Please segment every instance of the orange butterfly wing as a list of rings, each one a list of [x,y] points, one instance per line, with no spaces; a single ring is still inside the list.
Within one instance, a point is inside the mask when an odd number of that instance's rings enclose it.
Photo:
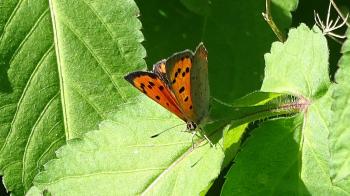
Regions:
[[[177,102],[173,94],[166,83],[166,82],[161,79],[161,77],[154,73],[149,72],[138,71],[130,73],[124,78],[139,90],[145,94],[150,98],[182,119],[185,120],[185,118],[183,114],[177,105]]]
[[[194,121],[196,118],[193,107],[191,92],[191,81],[190,76],[192,65],[193,55],[191,51],[185,49],[185,51],[178,53],[167,59],[165,69],[166,67],[167,78],[169,79],[169,83],[179,105],[180,109],[185,116],[186,114],[186,121]]]

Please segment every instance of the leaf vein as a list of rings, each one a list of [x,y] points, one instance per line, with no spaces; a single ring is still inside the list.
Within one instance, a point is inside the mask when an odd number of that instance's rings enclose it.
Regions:
[[[35,68],[31,74],[28,80],[27,81],[20,98],[17,104],[17,108],[15,113],[12,119],[11,123],[11,127],[5,140],[5,142],[0,151],[1,152],[4,150],[8,143],[8,141],[13,130],[13,127],[16,120],[16,118],[18,114],[19,109],[22,104],[23,100],[30,85],[32,80],[37,72],[39,68],[42,63],[46,58],[53,48],[53,44],[44,54],[35,67]]]
[[[4,108],[11,107],[16,105],[16,103],[8,103],[10,104],[6,104],[0,107],[0,110],[3,110]]]
[[[102,18],[94,8],[89,4],[85,1],[83,1],[96,16],[97,18],[101,23],[106,30],[109,34],[111,37],[113,41],[114,39],[113,34],[111,30],[108,26],[102,19]],[[118,42],[115,42],[117,47],[116,47],[118,51],[121,56],[121,57],[124,62],[124,63],[128,62],[124,55],[124,53],[121,48]]]
[[[94,105],[96,104],[94,104],[84,95],[74,83],[71,83],[73,89],[82,97],[84,101],[90,105],[96,112],[100,117],[101,119],[105,119],[107,118],[103,112],[104,111],[100,111],[97,106]]]
[[[51,143],[46,149],[40,156],[37,161],[37,166],[39,166],[39,164],[44,157],[54,145],[60,141],[62,141],[60,140],[66,137],[63,135],[59,138],[58,138],[52,142]]]
[[[87,174],[81,175],[77,175],[65,176],[49,182],[45,183],[39,183],[42,185],[50,185],[58,182],[62,180],[75,178],[90,177],[100,175],[113,175],[118,174],[133,173],[146,172],[151,171],[164,170],[167,168],[144,168],[146,169],[141,169],[127,170],[121,171],[103,172],[98,172]]]
[[[40,22],[44,17],[46,13],[47,13],[49,9],[47,8],[40,16],[36,21],[27,34],[23,39],[11,57],[9,61],[10,66],[11,64],[21,50],[24,44],[37,27]]]
[[[51,105],[54,100],[58,97],[59,93],[58,91],[48,102],[36,120],[31,129],[26,145],[24,149],[23,156],[22,162],[23,160],[22,169],[22,179],[21,177],[22,184],[25,184],[24,180],[26,169],[25,170],[26,165],[25,165],[27,157],[27,152],[29,148],[29,145],[33,137],[34,131],[36,130],[37,126],[48,109]]]
[[[6,30],[9,24],[10,24],[16,13],[21,4],[22,4],[23,0],[19,0],[19,1],[14,9],[11,14],[9,18],[6,22],[4,26],[3,31],[0,37],[0,43],[1,43],[4,36]]]
[[[84,46],[86,48],[96,61],[97,63],[102,69],[108,77],[115,88],[120,96],[122,98],[123,102],[127,102],[126,97],[125,97],[120,89],[120,88],[117,83],[113,80],[112,75],[105,66],[102,62],[89,46],[78,34],[78,33],[73,30],[73,28],[68,24],[70,23],[64,23],[68,28],[77,38]]]

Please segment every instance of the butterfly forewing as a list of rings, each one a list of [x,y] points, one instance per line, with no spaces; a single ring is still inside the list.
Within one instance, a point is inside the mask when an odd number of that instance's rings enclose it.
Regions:
[[[191,89],[190,75],[192,67],[192,61],[193,55],[191,51],[187,50],[180,53],[178,53],[167,59],[166,65],[166,69],[167,77],[169,81],[169,84],[175,96],[181,111],[183,112],[186,117],[187,121],[193,121],[195,118],[194,110],[192,102]]]
[[[177,103],[173,94],[170,90],[168,86],[157,74],[149,72],[148,72],[139,71],[131,73],[124,77],[128,81],[139,90],[171,112],[178,116],[180,118],[184,120],[185,120],[185,118],[182,112],[177,105]]]
[[[156,63],[153,68],[153,72],[146,72],[142,71],[134,72],[126,76],[125,78],[138,89],[152,99],[186,122],[192,122],[198,124],[208,115],[209,105],[209,91],[208,72],[207,51],[201,42],[193,55],[193,51],[187,50],[175,54],[166,60],[162,60]]]

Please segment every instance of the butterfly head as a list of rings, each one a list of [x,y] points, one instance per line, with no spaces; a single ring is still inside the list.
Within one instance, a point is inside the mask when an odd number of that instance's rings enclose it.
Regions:
[[[187,129],[191,132],[195,130],[196,130],[197,126],[197,124],[195,122],[189,121],[187,123]]]

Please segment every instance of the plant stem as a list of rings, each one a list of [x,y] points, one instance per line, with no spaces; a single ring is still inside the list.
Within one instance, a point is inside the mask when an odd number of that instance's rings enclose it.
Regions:
[[[270,27],[273,31],[277,37],[281,42],[284,42],[286,39],[282,32],[281,32],[277,26],[274,22],[271,13],[271,0],[266,0],[266,9],[265,13],[262,13],[263,16],[265,20],[269,25]]]

